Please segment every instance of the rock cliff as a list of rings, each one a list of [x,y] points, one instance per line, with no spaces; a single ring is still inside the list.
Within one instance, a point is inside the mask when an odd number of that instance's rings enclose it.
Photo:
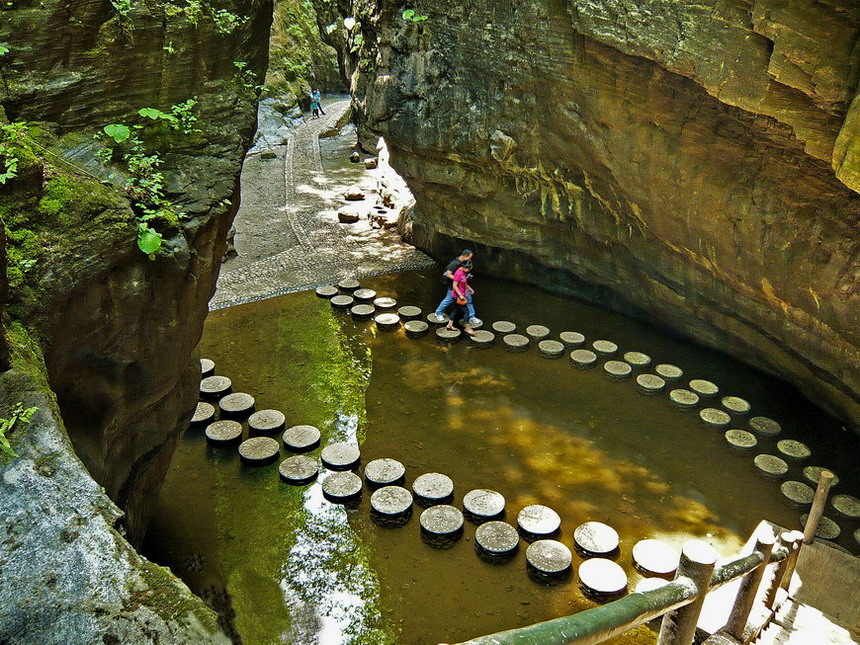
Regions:
[[[340,7],[358,16],[363,42],[354,80],[356,114],[365,142],[385,135],[394,167],[403,174],[418,199],[411,230],[417,244],[437,254],[448,254],[459,239],[486,246],[481,265],[632,310],[793,381],[809,396],[860,429],[860,198],[860,94],[860,6],[847,0],[743,0],[665,3],[658,0],[545,0],[417,3],[415,16],[404,17],[402,3],[361,0]]]

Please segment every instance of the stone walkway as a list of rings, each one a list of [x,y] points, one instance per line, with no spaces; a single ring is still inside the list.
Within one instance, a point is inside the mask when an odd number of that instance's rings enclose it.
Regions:
[[[260,106],[268,112],[261,116],[257,142],[247,155],[242,174],[242,204],[236,218],[235,244],[239,255],[223,265],[210,309],[216,309],[334,282],[343,277],[361,277],[435,266],[430,258],[401,240],[394,230],[372,228],[366,218],[355,224],[340,224],[336,212],[344,205],[343,194],[350,186],[360,185],[370,202],[379,197],[373,192],[385,172],[394,172],[384,163],[377,170],[365,171],[362,163],[340,167],[335,163],[324,164],[319,135],[335,128],[348,109],[350,100],[342,99],[328,103],[326,116],[316,120],[307,119],[285,138],[283,119],[273,118],[271,106]]]

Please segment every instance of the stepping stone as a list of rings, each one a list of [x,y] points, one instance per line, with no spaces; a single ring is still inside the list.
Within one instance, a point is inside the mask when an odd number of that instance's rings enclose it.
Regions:
[[[820,477],[821,472],[824,470],[831,470],[820,466],[808,466],[803,469],[803,476],[813,487],[817,487]],[[830,471],[833,475],[831,482],[831,489],[838,485],[839,479],[837,475],[831,471]]]
[[[855,520],[860,519],[860,499],[850,495],[844,494],[834,496],[831,500],[831,505],[839,515],[849,519]]]
[[[730,415],[722,410],[714,408],[705,408],[699,411],[699,415],[700,419],[705,426],[712,429],[723,430],[729,427],[731,423],[731,419]]]
[[[337,295],[332,297],[330,301],[332,306],[337,309],[348,309],[353,306],[354,302],[354,297],[347,295]]]
[[[434,325],[438,326],[442,325],[446,325],[450,318],[447,314],[442,314],[438,316],[434,313],[429,313],[426,318],[428,323]]]
[[[414,320],[420,318],[422,314],[422,309],[418,307],[406,305],[398,308],[397,312],[403,320]]]
[[[205,358],[200,358],[201,374],[201,379],[214,375],[215,367],[215,363],[211,359]]]
[[[352,293],[360,288],[360,284],[356,279],[346,278],[339,281],[337,285],[340,291]]]
[[[626,572],[616,563],[606,558],[595,558],[583,562],[579,567],[578,573],[581,585],[586,592],[600,596],[613,596],[621,593],[626,590],[628,582]]]
[[[373,303],[376,308],[382,310],[395,308],[397,306],[397,302],[395,299],[388,297],[380,297],[373,300]]]
[[[543,576],[556,576],[566,574],[571,571],[572,559],[572,554],[569,548],[557,540],[543,539],[530,544],[526,551],[527,565]]]
[[[272,463],[278,458],[280,449],[278,442],[274,439],[270,437],[253,437],[242,442],[239,447],[239,454],[242,461],[250,465],[264,465]]]
[[[350,312],[352,316],[358,319],[368,319],[374,315],[376,311],[376,309],[373,305],[369,304],[359,304],[351,307]]]
[[[400,326],[400,317],[394,313],[382,313],[375,316],[374,320],[377,326],[381,330],[388,331],[396,329]]]
[[[308,452],[315,449],[319,446],[321,437],[320,431],[316,427],[309,425],[298,425],[289,428],[285,431],[282,438],[286,449],[292,452],[301,453]]]
[[[215,407],[209,403],[203,402],[198,402],[196,406],[195,411],[190,421],[190,427],[200,427],[208,425],[214,421],[215,413]]]
[[[469,338],[471,344],[483,348],[491,347],[495,341],[495,334],[485,330],[477,330]]]
[[[206,427],[205,434],[206,438],[209,443],[220,445],[225,445],[237,443],[241,440],[242,434],[242,426],[239,422],[232,420],[222,420],[210,424]]]
[[[473,318],[475,322],[471,322],[470,324],[473,330],[478,330],[482,328],[484,324],[482,320],[478,318]]]
[[[779,423],[770,418],[759,416],[750,418],[749,424],[752,431],[758,435],[768,437],[776,437],[781,431],[781,427]]]
[[[755,457],[754,462],[755,466],[761,474],[769,478],[781,478],[785,476],[788,471],[788,464],[782,459],[773,455],[765,454],[760,454]]]
[[[455,342],[462,334],[461,329],[447,329],[447,327],[441,327],[436,330],[436,339],[445,344]]]
[[[678,409],[690,409],[696,406],[699,401],[699,396],[695,393],[686,389],[673,389],[669,395],[670,400]]]
[[[799,507],[809,507],[812,503],[815,491],[809,485],[796,481],[786,481],[781,484],[780,488],[783,495],[791,505]]]
[[[647,367],[651,362],[651,357],[643,353],[635,351],[625,352],[623,359],[633,367],[642,368]]]
[[[550,330],[546,327],[541,325],[531,325],[526,328],[526,334],[529,338],[533,340],[538,341],[545,339],[550,334]]]
[[[606,340],[596,340],[592,343],[592,347],[597,354],[605,356],[609,356],[615,354],[618,350],[618,346],[616,343]]]
[[[372,301],[376,298],[377,294],[376,290],[365,288],[361,288],[354,291],[352,295],[358,302],[368,303]]]
[[[514,323],[507,321],[497,321],[491,324],[492,330],[500,334],[513,334],[516,330],[516,326]]]
[[[405,468],[403,464],[395,459],[387,458],[379,458],[369,462],[365,468],[364,473],[365,480],[371,488],[378,488],[386,486],[401,485],[405,477]],[[410,505],[411,503],[411,494],[410,496]]]
[[[389,485],[376,489],[371,496],[371,510],[387,519],[392,519],[405,516],[411,516],[413,500],[412,494],[406,489],[400,486]]]
[[[841,535],[841,528],[837,522],[823,515],[820,519],[815,535],[816,537],[828,540],[835,540]],[[803,514],[801,517],[801,522],[802,526],[805,526],[808,519],[808,514]]]
[[[702,379],[694,379],[689,382],[689,387],[701,397],[712,397],[717,395],[720,389],[713,382]]]
[[[359,466],[360,460],[360,451],[357,446],[342,442],[329,444],[324,447],[321,453],[321,458],[323,466],[330,470],[337,471],[346,471],[353,470]]]
[[[575,349],[570,354],[570,358],[574,366],[583,369],[588,369],[594,366],[597,360],[597,355],[592,351],[585,349]]]
[[[644,575],[671,578],[677,569],[679,562],[679,553],[667,543],[656,539],[644,539],[636,543],[632,550],[632,560],[635,568]]]
[[[656,373],[668,382],[673,382],[679,380],[683,377],[683,371],[677,366],[670,364],[658,364],[655,368]]]
[[[539,351],[544,357],[551,358],[560,358],[565,350],[564,344],[558,341],[550,340],[541,340],[538,344]]]
[[[428,323],[418,320],[409,320],[404,325],[406,335],[412,338],[417,338],[426,335],[429,329]]]
[[[306,456],[300,455],[296,455],[283,460],[279,466],[279,476],[283,482],[293,485],[305,485],[315,480],[318,476],[319,468],[316,460]]]
[[[505,508],[505,499],[503,495],[493,490],[487,489],[475,489],[467,493],[463,499],[463,505],[466,517],[471,521],[480,524],[500,517],[504,514]]]
[[[345,503],[356,500],[360,497],[362,489],[362,482],[361,478],[351,472],[335,472],[330,474],[323,480],[322,485],[324,497],[329,501],[335,503]]]
[[[422,512],[419,519],[422,532],[430,537],[442,537],[454,540],[462,534],[464,523],[463,512],[453,506],[443,504],[430,507]],[[432,543],[439,546],[446,545],[446,542]]]
[[[285,424],[285,416],[281,411],[270,409],[258,411],[251,415],[248,421],[249,433],[259,435],[270,435],[283,431]]]
[[[329,299],[339,294],[337,287],[330,285],[326,285],[315,288],[315,293],[317,297]]]
[[[611,360],[605,362],[603,366],[605,376],[611,380],[624,380],[628,378],[632,372],[632,367],[624,361]]]
[[[578,332],[565,331],[559,334],[559,338],[566,347],[571,349],[580,347],[585,341],[585,336]]]
[[[246,393],[237,392],[229,394],[221,398],[218,403],[221,413],[222,418],[228,418],[241,419],[247,417],[254,412],[255,402],[254,397]]]
[[[426,507],[447,503],[453,498],[454,484],[450,477],[440,473],[425,473],[416,478],[411,487],[417,503]]]
[[[522,352],[527,350],[530,342],[529,337],[519,334],[508,334],[503,337],[503,343],[507,349],[513,352]]]
[[[811,451],[807,445],[801,442],[794,440],[781,440],[777,442],[777,449],[781,457],[789,461],[798,462],[808,459],[811,455]]]
[[[596,521],[589,521],[580,525],[575,529],[573,538],[576,549],[583,557],[604,556],[618,550],[620,542],[617,531],[607,524]]]
[[[722,398],[721,402],[724,408],[737,415],[745,415],[749,413],[751,408],[750,404],[746,400],[739,397],[731,396],[727,396]]]
[[[753,449],[757,446],[758,441],[753,434],[742,430],[733,429],[726,431],[724,436],[729,445],[730,448],[743,452],[751,451]]]
[[[670,581],[665,579],[654,577],[644,578],[637,582],[633,592],[638,593],[646,593],[660,588],[671,583]]]
[[[201,380],[199,388],[201,398],[208,401],[217,400],[230,393],[232,389],[232,380],[225,376],[210,376]]]
[[[547,506],[536,504],[527,506],[520,511],[517,518],[517,523],[525,538],[530,541],[555,534],[560,530],[561,519],[557,512]]]
[[[499,521],[490,521],[480,525],[475,531],[475,542],[477,551],[490,562],[499,563],[505,561],[515,554],[519,545],[519,535],[515,527],[505,522]]]
[[[654,395],[660,392],[664,389],[666,383],[663,378],[654,374],[647,373],[637,375],[636,382],[638,389],[646,394]]]

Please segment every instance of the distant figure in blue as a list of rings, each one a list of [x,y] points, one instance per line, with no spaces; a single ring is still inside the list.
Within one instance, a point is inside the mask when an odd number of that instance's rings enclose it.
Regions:
[[[451,305],[454,301],[455,297],[448,285],[448,281],[453,281],[455,272],[466,262],[471,262],[473,255],[473,251],[469,249],[464,249],[459,256],[455,258],[447,265],[443,275],[443,281],[446,286],[446,296],[435,310],[435,314],[437,318],[441,317]],[[475,315],[475,310],[472,301],[472,290],[466,290],[466,297],[467,302],[466,306],[468,317],[467,319],[470,324],[477,324],[478,320]]]
[[[312,93],[312,100],[316,102],[317,107],[319,111],[322,115],[326,114],[322,107],[321,100],[321,95],[319,89],[314,89]]]

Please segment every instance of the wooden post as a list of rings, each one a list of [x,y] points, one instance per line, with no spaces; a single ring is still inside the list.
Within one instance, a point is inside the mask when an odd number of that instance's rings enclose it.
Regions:
[[[816,491],[808,518],[804,528],[803,539],[803,544],[809,544],[813,541],[818,528],[819,523],[825,507],[830,488],[833,478],[833,473],[827,470],[822,470],[820,474]]]
[[[763,557],[762,563],[744,578],[739,589],[728,621],[725,629],[732,636],[739,640],[743,640],[744,634],[753,604],[771,556],[774,544],[776,539],[769,527],[765,527],[757,537],[754,550],[761,553]]]
[[[697,588],[697,595],[691,603],[674,611],[665,614],[662,621],[657,645],[690,645],[693,641],[698,620],[704,600],[708,592],[711,580],[716,563],[717,555],[713,548],[706,543],[698,540],[690,540],[683,547],[675,580],[685,578]]]
[[[794,551],[800,546],[794,531],[787,531],[779,535],[779,543],[787,550],[788,555],[777,564],[765,595],[765,606],[769,609],[774,610],[777,598],[777,594],[781,587],[788,563]]]
[[[797,543],[797,547],[789,556],[782,582],[780,586],[788,592],[791,582],[799,557],[800,548],[803,546],[804,533],[800,531],[792,531],[793,540]]]

